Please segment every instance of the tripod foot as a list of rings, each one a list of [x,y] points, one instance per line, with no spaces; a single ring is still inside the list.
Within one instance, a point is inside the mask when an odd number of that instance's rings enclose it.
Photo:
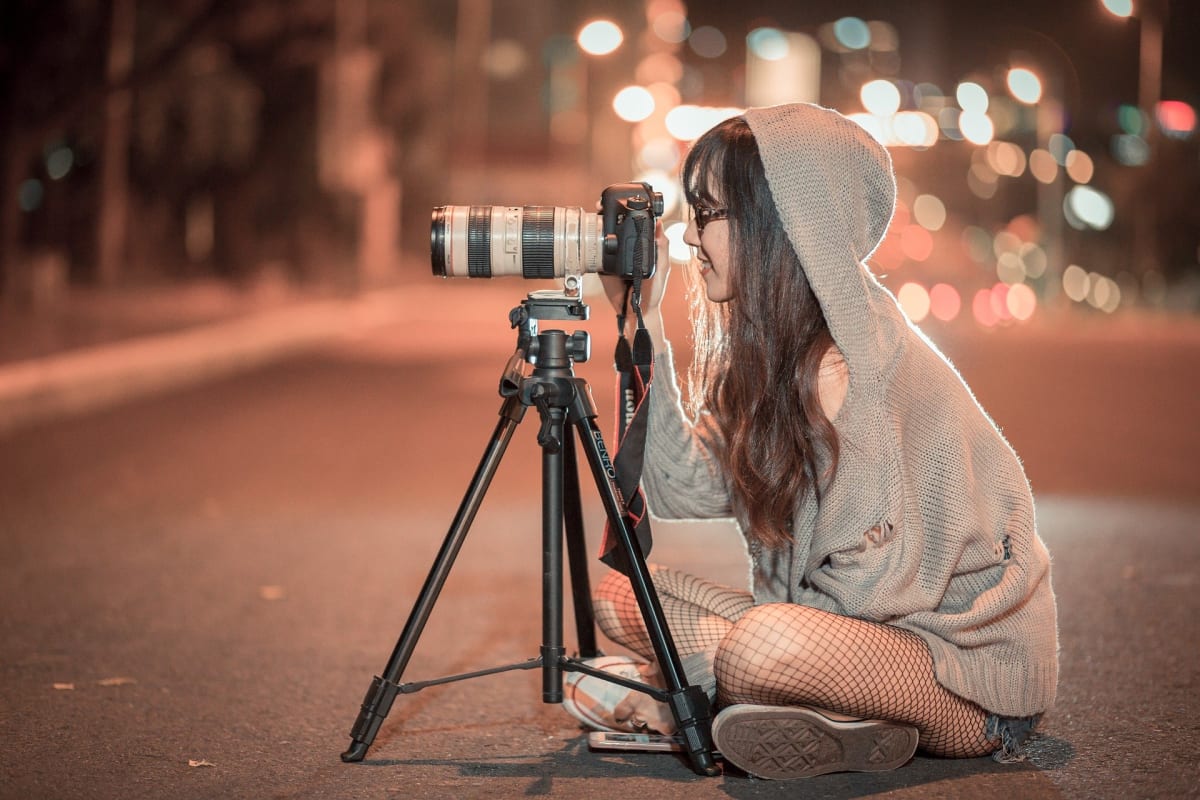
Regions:
[[[669,693],[668,700],[678,726],[678,734],[683,742],[693,770],[699,775],[712,777],[722,774],[715,761],[711,731],[711,714],[709,700],[703,690],[696,686],[688,686]]]
[[[368,743],[357,741],[353,741],[349,749],[341,754],[341,761],[348,763],[359,762],[363,760],[369,748]]]

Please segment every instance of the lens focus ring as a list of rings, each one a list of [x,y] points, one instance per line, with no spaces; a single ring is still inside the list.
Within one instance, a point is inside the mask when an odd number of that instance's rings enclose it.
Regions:
[[[544,278],[551,279],[555,277],[554,264],[554,214],[555,208],[550,206],[526,206],[524,210],[522,230],[522,276],[528,279]]]
[[[492,274],[491,261],[491,206],[472,206],[469,211],[467,228],[468,272],[469,277],[491,278]]]

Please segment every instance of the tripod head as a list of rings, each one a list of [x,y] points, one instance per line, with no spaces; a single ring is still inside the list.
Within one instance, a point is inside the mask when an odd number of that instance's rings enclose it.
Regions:
[[[530,380],[573,379],[572,363],[587,361],[590,356],[590,337],[587,331],[576,331],[569,335],[561,330],[539,331],[539,320],[588,320],[589,309],[579,296],[572,296],[551,290],[533,292],[509,313],[510,324],[518,333],[516,350],[505,369],[500,382],[500,395],[506,397],[520,396]],[[526,375],[525,363],[535,368],[531,377]]]

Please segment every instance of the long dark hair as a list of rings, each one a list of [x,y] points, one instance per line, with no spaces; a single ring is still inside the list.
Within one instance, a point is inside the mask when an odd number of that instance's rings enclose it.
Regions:
[[[694,413],[711,412],[722,436],[721,458],[739,511],[749,523],[748,537],[770,548],[780,548],[792,541],[792,523],[797,501],[811,490],[819,500],[823,483],[836,469],[839,438],[819,402],[818,379],[822,358],[833,343],[823,314],[776,209],[753,132],[742,117],[724,121],[701,137],[689,152],[682,173],[688,203],[730,209],[728,225],[732,297],[726,304],[710,304],[700,290],[692,293],[695,355],[688,379]],[[823,475],[817,461],[822,449],[829,458]]]

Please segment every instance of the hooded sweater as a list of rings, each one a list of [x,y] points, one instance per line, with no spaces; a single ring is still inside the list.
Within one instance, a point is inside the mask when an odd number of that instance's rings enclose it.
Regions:
[[[747,110],[744,117],[756,138],[775,207],[849,370],[848,392],[832,423],[841,445],[837,466],[818,502],[812,491],[796,499],[790,547],[769,550],[748,539],[755,603],[791,602],[914,631],[929,645],[939,684],[999,717],[1034,717],[1053,704],[1057,681],[1057,626],[1048,552],[1036,531],[1033,498],[1020,461],[952,365],[910,322],[892,295],[871,274],[865,262],[885,234],[895,206],[895,182],[889,153],[858,125],[834,111],[805,103]],[[709,414],[689,422],[683,411],[670,348],[657,355],[655,395],[650,405],[643,483],[650,509],[660,518],[740,518],[718,458],[720,436]],[[818,456],[819,475],[829,465]]]

